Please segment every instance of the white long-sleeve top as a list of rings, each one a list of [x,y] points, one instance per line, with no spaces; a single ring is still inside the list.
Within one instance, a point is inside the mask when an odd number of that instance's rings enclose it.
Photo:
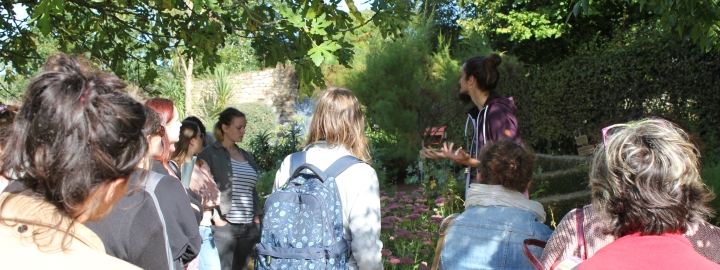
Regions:
[[[344,237],[349,243],[353,255],[349,260],[349,269],[376,270],[383,269],[381,257],[382,242],[380,241],[381,219],[379,191],[379,184],[375,170],[367,164],[361,163],[352,166],[339,175],[336,180],[342,204],[343,215]],[[343,156],[352,154],[342,146],[330,146],[322,140],[306,147],[306,162],[310,163],[323,170],[327,169],[334,161]],[[288,181],[290,171],[290,156],[286,157],[276,175],[273,192]]]

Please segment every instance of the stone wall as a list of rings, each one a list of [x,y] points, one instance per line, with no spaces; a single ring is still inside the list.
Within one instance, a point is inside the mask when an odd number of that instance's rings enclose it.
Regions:
[[[234,105],[253,102],[264,103],[272,107],[278,123],[283,123],[291,121],[295,113],[296,102],[299,88],[299,83],[297,73],[294,68],[289,66],[285,67],[279,65],[275,68],[270,68],[259,71],[254,71],[235,74],[231,74],[228,79],[233,89],[229,104]],[[193,108],[197,108],[203,103],[203,99],[213,94],[214,88],[212,79],[194,80],[192,95]]]

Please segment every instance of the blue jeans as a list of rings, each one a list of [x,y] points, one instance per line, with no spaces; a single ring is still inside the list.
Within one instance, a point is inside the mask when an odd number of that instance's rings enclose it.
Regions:
[[[213,234],[211,228],[207,226],[200,226],[199,229],[200,234],[203,240],[200,251],[199,256],[199,270],[220,270],[221,268],[220,260],[217,248],[216,247]]]

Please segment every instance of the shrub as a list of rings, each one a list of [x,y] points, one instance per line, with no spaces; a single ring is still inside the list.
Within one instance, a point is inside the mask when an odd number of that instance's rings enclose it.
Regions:
[[[579,131],[590,136],[591,141],[600,142],[600,129],[610,124],[624,121],[628,118],[651,114],[670,118],[688,127],[703,139],[706,161],[716,162],[720,148],[717,127],[720,123],[720,109],[717,105],[720,101],[717,82],[720,78],[720,58],[715,51],[706,52],[698,47],[669,39],[655,32],[640,32],[611,44],[618,44],[574,56],[555,62],[530,68],[528,75],[532,85],[532,91],[521,96],[527,97],[528,106],[518,107],[521,126],[530,125],[532,142],[538,150],[572,153],[575,148],[573,138]]]
[[[245,114],[247,122],[246,125],[246,131],[244,140],[240,145],[240,147],[245,148],[249,147],[249,142],[255,137],[267,132],[273,131],[276,127],[275,115],[272,109],[269,105],[262,103],[243,103],[233,106]]]

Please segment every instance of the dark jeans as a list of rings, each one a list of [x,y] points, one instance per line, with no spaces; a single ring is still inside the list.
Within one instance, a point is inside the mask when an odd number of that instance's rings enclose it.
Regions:
[[[248,268],[249,258],[257,240],[260,232],[254,223],[244,224],[235,224],[229,223],[223,227],[213,226],[212,229],[216,245],[222,266],[222,270],[245,270]]]

